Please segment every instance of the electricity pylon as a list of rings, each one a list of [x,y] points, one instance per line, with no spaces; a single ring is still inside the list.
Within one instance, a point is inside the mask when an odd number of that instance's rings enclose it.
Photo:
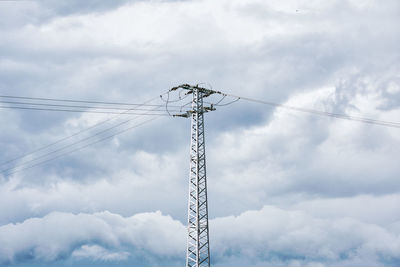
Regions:
[[[208,214],[207,186],[206,169],[205,146],[204,123],[204,113],[214,110],[213,106],[203,106],[203,98],[207,97],[218,92],[211,90],[186,84],[172,88],[171,91],[181,88],[187,90],[186,94],[192,94],[192,109],[183,114],[177,114],[173,116],[186,117],[191,117],[191,135],[190,158],[189,190],[188,211],[188,233],[187,246],[186,267],[210,267],[210,261],[209,233]]]

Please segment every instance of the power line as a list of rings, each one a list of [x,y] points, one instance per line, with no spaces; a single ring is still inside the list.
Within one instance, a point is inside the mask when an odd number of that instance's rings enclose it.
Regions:
[[[73,143],[68,145],[66,145],[58,149],[52,151],[40,156],[33,159],[25,162],[19,165],[18,166],[18,167],[23,166],[29,163],[34,162],[41,159],[46,157],[50,155],[52,155],[64,150],[68,149],[68,148],[76,145],[91,139],[104,133],[121,126],[133,120],[134,119],[130,120],[124,121],[106,129],[96,133],[96,134],[90,136]],[[10,168],[1,170],[1,172],[6,172],[15,168],[16,167],[12,167]],[[137,117],[133,118],[136,119]]]
[[[87,137],[77,141],[71,144],[66,145],[58,149],[49,152],[45,154],[28,161],[21,164],[16,167],[6,168],[8,169],[4,169],[0,172],[6,172],[19,167],[22,166],[26,165],[29,163],[37,161],[50,155],[52,155],[65,150],[71,147],[91,139],[104,133],[116,128],[120,127],[120,126],[135,120],[139,117],[135,116],[134,118],[127,120],[121,122],[111,127],[105,129]],[[142,113],[139,115],[147,115],[146,113]],[[153,109],[157,109],[160,107],[157,107]],[[1,166],[4,165],[3,163]],[[147,112],[148,113],[151,111]]]
[[[69,136],[60,139],[54,142],[39,148],[27,153],[7,161],[0,164],[0,166],[4,166],[5,165],[33,154],[46,149],[55,145],[63,142],[87,131],[102,125],[115,119],[127,112],[134,110],[139,107],[140,107],[140,105],[136,107],[135,107],[125,110],[125,111],[113,116],[112,117],[99,122],[89,127],[83,129]],[[144,102],[142,105],[146,105],[151,102],[159,98],[158,97],[158,96]],[[156,107],[155,110],[156,110],[160,107]],[[162,95],[167,93],[165,91]]]
[[[90,129],[94,128],[124,114],[137,115],[169,116],[168,114],[162,113],[155,113],[159,108],[164,107],[164,105],[156,105],[146,104],[159,97],[157,97],[140,104],[117,103],[113,102],[90,101],[63,99],[41,98],[37,98],[17,96],[0,96],[0,97],[15,98],[41,100],[73,102],[112,104],[133,105],[134,107],[119,113],[113,112],[90,111],[55,109],[47,109],[24,107],[6,107],[0,106],[0,108],[11,108],[32,109],[58,111],[79,112],[118,114],[112,118],[108,119],[76,133],[70,136],[61,139],[55,142],[16,158],[0,164],[0,166],[4,166],[4,165],[40,151],[62,142]],[[215,93],[221,94],[224,97],[214,105],[221,106],[229,105],[241,99],[266,105],[302,112],[323,116],[327,116],[337,118],[390,127],[400,128],[400,123],[379,120],[353,116],[310,109],[297,107],[256,99],[213,91]],[[5,169],[2,172],[12,171],[13,169],[18,168],[32,162],[39,160],[48,156],[65,150],[71,147],[91,139],[113,129],[121,126],[137,118],[135,118],[120,123],[96,133],[90,136],[68,145],[62,147],[28,161],[16,167]],[[21,104],[51,106],[56,106],[80,108],[99,108],[101,107],[78,106],[41,103],[32,103],[9,101],[0,101],[1,102],[13,102],[16,104]],[[233,101],[225,104],[220,104],[226,96],[238,98]],[[142,106],[151,106],[156,108],[151,110],[138,108]],[[148,111],[145,113],[132,113],[133,110],[139,110]],[[185,105],[179,106],[181,111]],[[168,97],[166,103],[171,102]]]
[[[51,101],[60,102],[81,103],[96,104],[116,105],[125,106],[143,106],[143,104],[139,103],[134,103],[114,102],[99,101],[85,100],[74,100],[70,99],[50,98],[44,98],[34,97],[20,96],[0,95],[0,98],[23,99],[30,100]],[[153,105],[147,105],[150,106],[160,106],[157,104]],[[167,93],[168,92],[161,94],[163,95]],[[178,107],[180,106],[176,106],[174,107]]]
[[[17,169],[22,166],[20,166],[13,168],[10,172],[6,173],[5,174],[5,175],[9,175],[26,170],[30,169],[37,166],[42,165],[55,160],[62,157],[75,152],[83,149],[106,140],[123,133],[135,128],[139,127],[156,119],[160,118],[160,116],[156,117],[154,117],[147,120],[141,123],[137,124],[125,129],[96,141],[82,146],[66,152],[49,159],[40,162],[26,167],[21,169]]]
[[[223,98],[219,101],[213,106],[221,106],[219,107],[223,106],[227,106],[232,104],[240,100],[239,96],[238,98],[232,101],[226,103],[220,104],[220,103],[223,99]]]
[[[65,112],[84,113],[90,113],[105,114],[132,115],[150,115],[169,116],[168,114],[162,113],[154,113],[144,114],[128,112],[122,113],[109,111],[111,112],[103,111],[94,111],[82,110],[62,109],[55,109],[41,108],[27,107],[7,106],[0,106],[0,108],[7,109],[14,109],[31,110],[48,111]]]
[[[137,116],[135,118],[122,122],[78,141],[64,146],[58,149],[51,151],[33,159],[23,163],[15,167],[2,170],[1,172],[5,172],[8,174],[15,173],[12,171],[23,166],[63,151],[71,147],[91,139],[113,129],[121,126],[136,119],[138,115],[153,115],[158,117],[163,116],[169,116],[164,113],[153,113],[165,105],[154,105],[146,104],[154,100],[159,97],[156,97],[141,104],[128,104],[130,105],[134,105],[134,107],[119,113],[111,112],[103,112],[59,109],[50,109],[26,107],[6,107],[0,106],[0,108],[16,108],[25,109],[46,110],[57,111],[80,112],[100,113],[117,114],[114,118],[124,114],[132,114]],[[7,161],[0,165],[2,166],[40,151],[62,142],[87,130],[93,128],[112,119],[108,119],[106,120],[72,135],[62,139],[14,159]],[[94,101],[67,100],[43,98],[20,97],[14,96],[0,96],[0,97],[4,97],[26,99],[45,100],[60,101],[75,102],[111,104],[124,104],[129,105],[126,103],[117,103]],[[15,102],[12,104],[28,104],[26,105],[36,104],[44,106],[49,106],[81,108],[84,106],[61,105],[42,103],[30,103],[22,102],[14,103],[17,101],[0,101],[1,102]],[[151,106],[155,108],[151,109],[145,109],[146,113],[133,113],[128,111],[137,110],[144,110],[138,108],[141,106]],[[31,166],[27,167],[28,168],[41,164],[43,162],[40,162]],[[108,137],[98,140],[101,141],[116,135],[112,135]],[[85,147],[91,144],[97,143],[97,141],[84,146]],[[181,106],[176,106],[181,108],[179,111],[183,111]],[[164,92],[160,97],[165,94]],[[47,160],[43,161],[47,163]],[[126,131],[124,130],[120,132]]]
[[[74,105],[54,104],[42,103],[28,102],[8,101],[1,101],[0,99],[0,103],[10,104],[25,105],[39,106],[54,107],[72,108],[89,109],[96,109],[117,110],[127,110],[127,107],[113,107],[107,106],[109,107],[96,106]],[[162,107],[165,105],[150,105],[142,104],[141,107],[155,107],[159,106]],[[137,108],[134,110],[139,110],[146,111],[149,109],[139,109]],[[179,106],[174,106],[177,107],[181,107]],[[17,106],[16,106],[14,107],[19,107]]]
[[[374,119],[362,117],[353,116],[349,115],[311,109],[291,106],[258,99],[255,99],[231,94],[227,94],[222,92],[199,87],[199,85],[193,86],[186,84],[181,85],[177,86],[170,89],[170,92],[175,91],[179,89],[184,90],[188,90],[189,93],[193,92],[194,89],[200,89],[204,91],[206,97],[207,97],[213,94],[218,94],[223,96],[217,103],[210,103],[210,111],[216,106],[224,106],[229,105],[241,99],[249,101],[267,105],[307,113],[317,115],[349,120],[378,125],[395,128],[400,128],[400,122],[393,122]],[[220,104],[226,96],[237,98],[229,103],[224,104]],[[174,116],[187,117],[187,114],[179,114]]]
[[[400,128],[400,123],[380,120],[362,117],[350,116],[350,115],[334,113],[331,112],[321,111],[311,109],[296,107],[291,106],[267,101],[234,95],[217,92],[223,95],[229,96],[244,100],[258,103],[281,108],[312,114],[316,115],[332,117],[336,118],[349,120],[372,124],[389,127],[396,128]]]

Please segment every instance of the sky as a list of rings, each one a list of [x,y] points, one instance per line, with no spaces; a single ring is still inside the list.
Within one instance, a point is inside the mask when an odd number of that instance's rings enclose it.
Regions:
[[[264,1],[260,0],[114,1],[98,0],[78,1],[4,1],[0,2],[0,95],[134,103],[165,103],[158,97],[174,86],[185,83],[198,84],[226,93],[298,107],[398,123],[400,115],[400,2],[395,0]],[[400,166],[398,162],[400,150],[400,129],[320,116],[240,100],[205,115],[211,258],[211,265],[216,267],[263,266],[317,267],[328,266],[400,266]],[[139,126],[146,118],[139,116],[0,109],[0,266],[61,266],[181,266],[185,265],[187,200],[189,166],[190,120],[165,116]],[[53,149],[59,149],[134,117],[123,127],[137,127],[39,166],[11,173],[6,169],[17,170],[25,167],[49,150],[43,150],[3,165],[3,163],[78,132],[82,133],[56,145]],[[107,123],[93,127],[108,118]]]

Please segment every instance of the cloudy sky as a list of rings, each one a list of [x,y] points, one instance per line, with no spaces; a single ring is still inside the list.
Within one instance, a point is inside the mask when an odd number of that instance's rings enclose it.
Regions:
[[[80,0],[4,1],[0,2],[0,95],[136,103],[156,98],[152,103],[162,103],[158,96],[170,88],[183,83],[201,83],[224,92],[287,105],[400,123],[400,2],[396,0],[331,0],[327,1],[293,0],[284,1],[242,0],[134,1]],[[241,100],[206,115],[206,138],[212,266],[400,266],[400,129],[312,115]],[[190,121],[182,118],[162,117],[142,125],[148,118],[141,116],[0,109],[0,266],[181,266],[185,265],[187,197],[189,161]],[[69,151],[86,145],[86,148],[29,169],[33,164],[58,155],[47,153],[67,146]],[[80,134],[23,158],[18,157],[81,131]],[[134,129],[100,142],[103,137],[130,127]],[[90,137],[119,123],[124,124],[94,137]]]

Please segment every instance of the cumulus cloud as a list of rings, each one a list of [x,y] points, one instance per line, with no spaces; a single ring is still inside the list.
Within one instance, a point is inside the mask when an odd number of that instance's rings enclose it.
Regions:
[[[182,246],[185,241],[184,228],[181,224],[170,217],[163,215],[159,212],[138,214],[131,217],[125,218],[119,215],[106,212],[91,214],[77,214],[54,212],[42,218],[32,218],[18,224],[8,224],[0,227],[0,239],[3,246],[0,252],[2,264],[10,264],[28,260],[35,260],[52,261],[71,256],[78,257],[89,257],[99,260],[124,260],[130,255],[124,248],[128,247],[154,254],[161,256],[174,256],[185,250]],[[117,250],[116,252],[111,252],[105,248]]]
[[[398,121],[400,100],[399,54],[399,3],[395,0],[381,2],[372,0],[298,1],[225,0],[179,1],[94,1],[85,2],[27,1],[0,1],[0,90],[2,95],[26,95],[44,97],[103,100],[119,102],[143,102],[178,84],[208,82],[214,89],[295,106],[390,121]],[[398,215],[399,193],[397,153],[400,145],[398,130],[334,119],[318,117],[241,101],[234,105],[220,108],[206,117],[208,174],[213,262],[218,266],[370,266],[396,265],[400,224]],[[93,260],[107,263],[131,261],[141,248],[148,257],[157,257],[146,265],[166,266],[164,259],[172,255],[171,266],[184,248],[184,240],[176,241],[168,253],[162,256],[150,232],[162,225],[184,237],[190,125],[187,120],[167,119],[158,121],[46,165],[10,175],[3,172],[0,181],[0,193],[4,200],[0,204],[0,236],[8,245],[0,249],[4,264],[22,260],[51,261],[56,259]],[[106,117],[89,115],[1,110],[0,161],[3,162],[91,126]],[[142,219],[151,225],[151,230],[133,226]],[[158,213],[130,215],[158,210],[170,215],[179,222]],[[64,226],[65,235],[54,229],[57,224]],[[11,163],[10,168],[30,159]],[[86,137],[97,132],[89,131],[81,135]],[[132,234],[125,238],[120,229]]]
[[[111,171],[96,171],[99,177],[92,177],[85,181],[77,179],[68,175],[62,180],[57,176],[51,175],[47,182],[31,182],[32,176],[25,177],[17,175],[9,181],[2,184],[0,192],[9,201],[0,203],[2,214],[0,220],[2,224],[9,222],[20,222],[30,217],[43,216],[53,211],[68,211],[76,213],[83,212],[93,212],[106,210],[127,216],[138,212],[153,211],[161,209],[166,213],[170,214],[184,221],[187,188],[186,169],[180,168],[186,151],[182,151],[181,155],[167,154],[163,155],[141,151],[131,154],[125,154],[125,161],[119,161],[119,157],[124,153],[119,151],[115,161],[105,160],[100,154],[96,166],[101,165],[110,167]],[[119,170],[114,173],[115,168]]]
[[[395,159],[400,144],[396,128],[387,128],[338,119],[328,119],[306,114],[299,114],[283,108],[276,110],[269,120],[263,125],[236,131],[230,131],[219,135],[209,148],[210,175],[216,179],[211,181],[211,191],[223,196],[217,200],[220,212],[227,214],[237,211],[239,207],[244,210],[253,205],[260,207],[276,197],[283,201],[299,201],[294,195],[301,195],[301,198],[314,198],[316,194],[323,197],[331,197],[352,196],[360,194],[382,195],[399,193],[397,175],[400,171]],[[355,116],[362,114],[374,114],[373,118],[380,119],[399,116],[399,106],[386,110],[379,108],[387,99],[373,91],[368,93],[361,87],[345,110],[340,111]],[[337,98],[338,88],[332,87],[299,94],[290,98],[285,104],[289,106],[303,107],[336,112],[336,109],[342,109]],[[235,204],[228,205],[229,201]]]
[[[104,248],[97,245],[83,245],[82,247],[78,249],[73,251],[72,256],[72,257],[81,258],[88,258],[96,260],[112,261],[117,260],[125,260],[129,257],[129,253],[127,252],[111,252],[108,250]]]
[[[254,266],[314,266],[357,266],[364,264],[375,266],[385,266],[386,263],[393,264],[399,260],[400,233],[376,224],[363,222],[349,217],[340,217],[332,219],[322,219],[300,210],[288,210],[266,205],[260,210],[248,211],[236,217],[231,216],[214,219],[210,222],[212,257],[215,266],[224,266],[228,263],[232,266],[243,266],[243,264]],[[131,257],[135,258],[135,252],[147,253],[147,257],[164,258],[166,264],[176,261],[179,257],[183,259],[185,244],[185,226],[160,212],[140,214],[125,218],[108,212],[89,214],[76,214],[55,212],[41,218],[29,219],[19,224],[4,225],[0,227],[0,239],[4,245],[0,251],[1,263],[17,263],[21,261],[35,261],[42,260],[47,262],[71,256],[79,260],[88,258],[98,261],[124,261]]]
[[[212,226],[214,241],[214,249],[216,261],[216,266],[225,266],[226,259],[218,265],[219,259],[228,258],[231,266],[241,266],[245,261],[248,265],[255,266],[319,266],[360,266],[364,264],[374,266],[383,266],[387,263],[393,265],[399,258],[398,249],[400,245],[400,240],[398,234],[378,225],[365,223],[348,217],[341,217],[330,220],[317,218],[298,210],[289,211],[270,206],[266,206],[258,211],[248,211],[236,217],[229,217],[214,219]]]

